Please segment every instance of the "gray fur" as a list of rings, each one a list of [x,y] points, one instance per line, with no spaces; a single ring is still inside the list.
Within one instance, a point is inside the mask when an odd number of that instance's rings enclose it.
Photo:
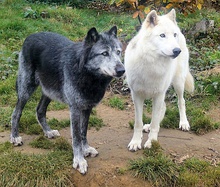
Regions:
[[[95,149],[89,146],[87,140],[87,130],[89,118],[92,108],[98,104],[103,97],[107,87],[113,77],[121,77],[125,71],[120,59],[121,57],[121,44],[117,38],[117,28],[114,26],[107,32],[99,34],[94,27],[89,30],[84,41],[75,43],[64,37],[55,33],[45,32],[30,35],[24,42],[22,49],[19,55],[19,67],[16,85],[18,98],[16,106],[12,115],[11,143],[15,145],[23,145],[22,139],[19,135],[18,128],[21,115],[24,107],[30,97],[39,85],[42,87],[42,95],[36,110],[38,122],[42,126],[45,136],[52,138],[60,135],[57,130],[52,130],[48,125],[46,121],[46,113],[47,107],[52,100],[56,100],[68,104],[70,110],[71,126],[72,141],[74,153],[73,167],[83,174],[87,173],[87,163],[83,156],[95,156],[99,153]]]

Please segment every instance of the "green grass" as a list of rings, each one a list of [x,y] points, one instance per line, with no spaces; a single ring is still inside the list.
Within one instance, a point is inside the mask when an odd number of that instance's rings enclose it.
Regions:
[[[0,2],[0,61],[1,59],[0,68],[0,107],[1,107],[0,111],[2,118],[0,118],[0,127],[10,123],[10,117],[17,100],[15,88],[16,74],[18,66],[17,59],[17,55],[21,48],[23,41],[29,34],[42,31],[50,31],[59,33],[75,41],[82,40],[86,35],[89,29],[94,26],[101,32],[108,30],[114,25],[117,25],[120,30],[120,35],[132,31],[138,20],[131,19],[129,15],[125,13],[117,14],[84,9],[75,9],[77,8],[68,9],[64,6],[55,6],[51,4],[32,3],[28,3],[22,0],[19,0],[15,2],[10,0],[5,0]],[[34,124],[34,128],[38,128],[36,124],[35,113],[35,108],[36,108],[40,98],[41,89],[38,89],[25,106],[24,113],[21,119],[21,127],[25,124]],[[49,105],[48,110],[58,110],[66,108],[68,106],[57,102],[53,102]],[[47,12],[49,16],[46,19],[40,16],[41,12]],[[34,11],[29,12],[30,16],[26,16],[29,10],[26,9],[28,8]],[[36,17],[30,15],[37,13]]]
[[[143,117],[142,118],[143,124],[150,124],[151,120],[151,118],[147,117],[143,112]],[[132,129],[134,129],[134,125],[135,121],[133,120],[131,121],[129,121],[129,127]]]
[[[14,186],[34,186],[39,187],[46,186],[50,187],[59,186],[74,186],[71,181],[70,174],[69,170],[72,169],[72,151],[68,150],[56,150],[52,152],[45,154],[37,154],[39,155],[31,154],[24,154],[11,150],[10,144],[11,143],[7,142],[0,145],[0,150],[2,150],[0,153],[0,186],[6,186],[4,187]]]
[[[211,166],[207,161],[201,160],[197,158],[191,158],[187,160],[180,164],[175,163],[171,158],[163,153],[163,151],[158,142],[152,142],[152,148],[144,150],[144,157],[139,159],[131,160],[129,169],[132,170],[135,177],[140,177],[151,182],[152,186],[165,187],[169,186],[170,187],[189,187],[193,186],[196,187],[205,186],[210,187],[215,186],[219,186],[220,172],[220,165],[217,165],[217,167]]]
[[[91,115],[89,119],[89,124],[88,128],[94,127],[94,129],[95,127],[97,131],[98,130],[105,125],[102,119],[97,117],[96,115]]]
[[[16,74],[18,66],[17,59],[17,55],[21,48],[23,41],[29,34],[41,31],[51,31],[59,33],[75,41],[82,40],[90,28],[95,26],[101,32],[110,29],[113,25],[117,25],[119,29],[119,38],[129,40],[135,32],[133,27],[138,25],[138,21],[132,18],[131,14],[127,13],[120,13],[120,14],[83,9],[67,9],[65,5],[59,6],[55,6],[52,4],[30,3],[22,0],[4,0],[0,2],[0,66],[0,132],[9,128],[11,115],[17,99],[15,89]],[[75,181],[71,181],[70,171],[72,168],[72,149],[69,143],[65,140],[61,138],[54,140],[49,140],[42,136],[43,133],[41,128],[38,124],[35,115],[35,109],[39,101],[41,89],[38,89],[27,104],[24,110],[20,125],[20,131],[29,134],[39,134],[40,136],[31,143],[33,147],[48,149],[51,152],[41,155],[28,155],[13,151],[12,145],[8,142],[0,145],[0,186],[66,186],[73,186]],[[187,31],[198,21],[204,18],[215,19],[216,28],[212,31],[208,33],[208,37],[195,42],[193,37],[186,33],[188,45],[190,50],[190,67],[192,68],[196,83],[196,89],[193,96],[186,95],[187,114],[191,125],[191,130],[198,134],[203,134],[219,127],[219,123],[214,122],[204,113],[217,104],[220,92],[220,79],[219,75],[201,76],[198,72],[212,68],[217,64],[220,64],[220,53],[216,46],[219,44],[219,13],[212,11],[203,11],[187,16],[187,18],[177,15],[180,27]],[[131,162],[131,169],[135,175],[151,181],[156,186],[180,186],[184,187],[193,186],[220,186],[220,166],[214,167],[208,163],[195,158],[190,159],[179,165],[173,162],[172,159],[164,155],[158,144],[153,143],[153,148],[145,150],[142,159]],[[177,105],[172,103],[168,105],[166,114],[162,126],[168,128],[178,128],[179,119]],[[59,121],[55,119],[51,119],[48,123],[54,128],[59,129],[69,126],[69,120],[65,120]],[[103,125],[102,119],[97,118],[94,111],[90,118],[90,127],[94,127],[98,129]],[[67,106],[56,102],[52,102],[47,109],[52,110],[59,110],[67,108]],[[113,106],[119,109],[124,109],[123,99],[113,98],[111,102]],[[149,113],[151,110],[151,101],[146,101],[147,109]],[[149,123],[150,119],[143,116],[144,123]],[[46,12],[48,16],[44,19],[41,15],[42,12]],[[126,171],[122,170],[120,172],[122,174]],[[28,11],[27,7],[32,7]],[[125,38],[120,37],[125,34]],[[176,96],[174,100],[176,103]]]
[[[43,134],[42,128],[41,127],[38,123],[35,115],[32,114],[32,112],[24,111],[19,124],[19,131],[28,134],[34,134],[36,135]],[[70,127],[70,121],[69,119],[59,120],[53,118],[49,120],[48,121],[48,125],[53,129],[59,130],[66,127]],[[97,129],[98,130],[105,125],[102,119],[97,117],[96,114],[91,114],[89,121],[88,127],[91,128],[93,127]]]
[[[30,143],[31,146],[35,148],[48,149],[50,149],[62,151],[72,151],[72,147],[67,141],[67,140],[61,137],[54,139],[56,140],[46,138],[45,136],[40,136],[38,137],[31,142]]]
[[[125,109],[125,105],[124,101],[120,98],[116,96],[112,97],[111,97],[108,102],[108,105],[113,108],[119,109],[120,110],[124,110]]]
[[[204,134],[220,127],[220,123],[214,121],[204,113],[204,110],[200,107],[195,107],[195,102],[198,102],[195,100],[193,101],[187,102],[186,111],[189,122],[191,127],[191,131],[199,135]],[[161,123],[161,127],[167,128],[171,128],[175,129],[179,128],[179,113],[178,108],[177,106],[172,104],[168,106],[166,111],[165,116]]]

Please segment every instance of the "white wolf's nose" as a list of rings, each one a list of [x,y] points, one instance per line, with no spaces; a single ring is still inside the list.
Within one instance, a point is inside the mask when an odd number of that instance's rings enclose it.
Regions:
[[[181,53],[181,49],[179,48],[174,48],[173,51],[173,58],[175,58]]]

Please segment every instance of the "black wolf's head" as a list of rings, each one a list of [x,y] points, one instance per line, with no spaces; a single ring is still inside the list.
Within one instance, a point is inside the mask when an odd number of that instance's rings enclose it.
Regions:
[[[100,34],[97,32],[96,28],[91,28],[88,32],[86,37],[84,41],[84,57],[81,58],[81,60],[80,64],[84,66],[87,70],[92,72],[97,75],[103,75],[113,77],[119,77],[123,75],[125,71],[124,67],[121,61],[121,57],[122,47],[121,42],[118,40],[117,35],[117,27],[115,26],[108,31]]]

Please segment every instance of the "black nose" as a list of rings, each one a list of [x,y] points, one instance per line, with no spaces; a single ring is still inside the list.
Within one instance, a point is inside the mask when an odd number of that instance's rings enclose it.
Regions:
[[[173,51],[173,58],[175,58],[181,53],[181,49],[179,48],[174,48]]]
[[[125,70],[123,65],[120,65],[116,66],[116,70],[115,68],[116,73],[116,77],[120,77],[124,74]]]

